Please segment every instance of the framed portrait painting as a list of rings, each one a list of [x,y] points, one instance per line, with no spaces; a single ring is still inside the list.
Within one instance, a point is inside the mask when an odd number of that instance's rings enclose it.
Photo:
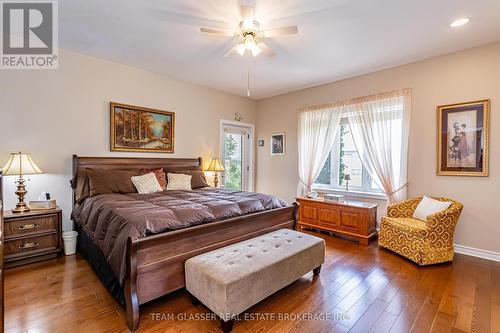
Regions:
[[[271,156],[284,155],[285,155],[285,133],[276,133],[271,135],[271,142],[270,146],[271,152]]]
[[[174,153],[174,134],[175,116],[173,112],[164,111],[129,105],[110,102],[111,124],[111,129],[110,137],[111,151],[147,152]]]
[[[473,102],[448,105],[438,106],[437,110],[438,118],[438,166],[437,175],[463,176],[488,176],[489,115],[490,111],[490,100],[482,100]]]

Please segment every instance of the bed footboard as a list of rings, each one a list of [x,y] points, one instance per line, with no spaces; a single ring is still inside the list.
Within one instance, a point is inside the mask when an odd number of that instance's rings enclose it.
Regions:
[[[292,206],[247,215],[216,222],[209,223],[156,235],[136,240],[129,239],[127,245],[127,275],[125,281],[125,295],[127,315],[127,325],[131,331],[137,330],[139,323],[139,305],[143,304],[181,288],[185,287],[184,262],[191,257],[219,248],[245,240],[282,228],[295,229],[297,206],[294,202]]]

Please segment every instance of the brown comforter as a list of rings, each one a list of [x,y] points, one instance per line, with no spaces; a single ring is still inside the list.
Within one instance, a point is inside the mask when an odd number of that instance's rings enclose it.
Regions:
[[[88,198],[80,204],[76,206],[72,214],[74,221],[80,225],[86,233],[102,251],[121,285],[125,277],[126,263],[126,244],[128,236],[135,239],[149,235],[200,224],[287,206],[288,204],[277,197],[258,193],[209,188],[203,188],[190,191],[166,191],[147,195],[134,193],[128,194],[103,194]]]

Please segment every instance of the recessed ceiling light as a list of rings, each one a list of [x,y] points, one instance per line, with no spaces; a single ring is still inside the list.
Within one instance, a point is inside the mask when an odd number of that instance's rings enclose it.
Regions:
[[[464,18],[460,18],[454,21],[449,25],[453,28],[454,28],[462,26],[470,22],[470,19],[465,17]]]

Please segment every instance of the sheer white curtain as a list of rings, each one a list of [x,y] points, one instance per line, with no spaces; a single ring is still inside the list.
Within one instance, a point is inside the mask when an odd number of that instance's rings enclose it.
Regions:
[[[388,204],[406,199],[408,141],[411,105],[411,89],[406,89],[383,94],[375,95],[350,101],[346,106],[346,114],[356,147],[363,165],[377,185],[388,196]]]
[[[312,110],[304,110],[299,113],[298,136],[298,156],[299,182],[297,192],[298,196],[303,196],[309,192],[313,183],[319,174],[331,151],[340,121],[342,110],[342,106],[332,106],[325,108],[320,108]]]

